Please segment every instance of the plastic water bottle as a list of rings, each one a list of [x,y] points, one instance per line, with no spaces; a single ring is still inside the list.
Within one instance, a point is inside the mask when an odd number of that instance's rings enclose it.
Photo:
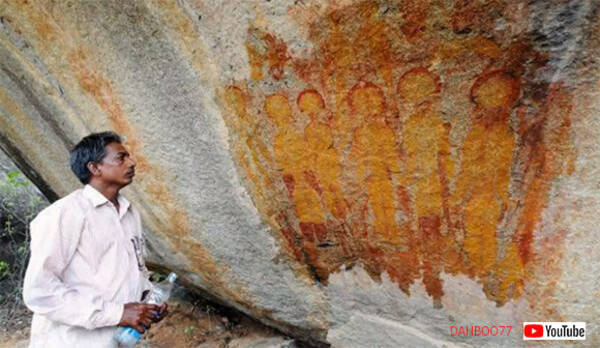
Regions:
[[[146,300],[147,304],[152,304],[161,305],[166,302],[169,298],[174,285],[175,280],[177,279],[177,275],[175,273],[171,272],[164,281],[154,284],[152,290]]]
[[[174,273],[170,273],[166,279],[159,283],[153,284],[153,287],[146,299],[145,302],[149,304],[161,305],[168,300],[174,285],[177,275]],[[133,347],[139,341],[142,336],[142,334],[132,327],[125,327],[121,326],[115,331],[114,338],[118,343],[120,347]],[[155,317],[159,314],[155,312]]]

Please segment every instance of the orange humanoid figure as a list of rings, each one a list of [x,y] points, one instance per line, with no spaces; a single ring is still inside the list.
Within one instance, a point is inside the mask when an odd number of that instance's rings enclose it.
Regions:
[[[448,182],[454,171],[454,167],[450,155],[450,147],[448,131],[438,113],[440,84],[437,76],[424,68],[415,68],[405,73],[401,78],[398,84],[398,96],[405,109],[412,109],[412,113],[405,124],[403,133],[404,147],[406,155],[406,185],[413,193],[414,211],[416,215],[417,229],[417,239],[420,244],[424,283],[429,294],[433,296],[435,300],[440,300],[442,293],[442,284],[439,276],[442,270],[442,257],[448,241],[444,242],[441,233],[442,220],[448,220]]]
[[[351,89],[349,95],[349,101],[354,117],[359,117],[363,124],[354,131],[350,157],[356,165],[356,175],[359,185],[366,185],[366,191],[370,210],[373,216],[373,232],[384,241],[393,245],[403,245],[406,241],[405,236],[401,236],[398,226],[395,220],[396,204],[392,177],[400,173],[398,148],[393,130],[387,125],[383,114],[385,105],[383,93],[379,87],[370,83],[360,83]]]
[[[316,90],[310,89],[301,92],[296,100],[300,110],[309,116],[310,120],[304,131],[304,135],[307,147],[309,169],[306,171],[307,179],[317,192],[324,200],[330,214],[335,218],[334,225],[328,222],[329,229],[333,230],[336,235],[337,242],[341,245],[344,254],[348,257],[352,253],[346,236],[347,230],[345,223],[347,207],[339,182],[341,174],[340,157],[338,151],[334,146],[329,114],[325,106],[324,100]]]
[[[265,190],[271,186],[270,175],[262,161],[266,161],[267,164],[271,164],[273,160],[269,151],[259,136],[255,135],[258,125],[250,116],[247,111],[247,106],[246,97],[239,87],[231,86],[225,89],[225,98],[229,106],[235,114],[234,124],[238,138],[236,150],[236,155],[240,162],[248,177],[252,182],[258,195],[262,201],[266,201]],[[253,171],[256,170],[257,174]]]
[[[303,138],[295,129],[291,109],[286,96],[279,94],[274,94],[267,97],[265,101],[265,112],[270,117],[277,128],[274,143],[274,154],[278,168],[282,173],[282,177],[294,204],[294,209],[298,219],[300,230],[304,238],[303,247],[307,253],[309,260],[313,265],[318,262],[316,246],[319,242],[323,242],[326,238],[325,216],[320,197],[308,180],[310,173],[307,172],[310,167],[307,145]]]
[[[344,200],[339,182],[341,172],[338,152],[333,146],[333,140],[331,128],[328,122],[328,116],[323,99],[319,93],[313,89],[303,91],[299,95],[297,101],[300,110],[308,115],[311,121],[306,127],[304,132],[309,160],[310,169],[316,176],[315,185],[324,198],[329,210],[334,217],[341,220],[345,217],[347,208]]]
[[[515,140],[508,123],[511,109],[520,94],[520,84],[518,79],[502,71],[492,71],[483,74],[476,80],[471,89],[471,99],[475,106],[472,112],[473,125],[464,142],[461,169],[457,184],[453,205],[458,219],[458,225],[464,230],[464,240],[463,245],[470,273],[486,280],[497,262],[498,246],[497,231],[499,223],[509,204],[509,183]],[[522,267],[517,257],[514,265],[506,265],[507,259],[501,262],[508,271],[518,272]],[[484,286],[484,291],[495,299],[498,295],[491,294],[488,280]],[[516,255],[514,250],[508,250],[507,254]]]

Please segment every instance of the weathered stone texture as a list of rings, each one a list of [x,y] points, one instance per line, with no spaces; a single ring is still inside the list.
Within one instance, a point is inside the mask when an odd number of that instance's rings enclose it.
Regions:
[[[137,159],[139,176],[127,192],[143,213],[152,262],[179,272],[183,280],[217,299],[298,337],[335,346],[519,346],[522,321],[587,321],[589,346],[600,345],[597,332],[599,273],[597,229],[600,198],[598,59],[599,48],[598,5],[592,1],[351,1],[161,1],[4,1],[0,1],[0,145],[50,198],[62,196],[79,186],[66,165],[69,147],[88,132],[111,129],[121,133]],[[450,325],[513,325],[511,337],[450,337]]]

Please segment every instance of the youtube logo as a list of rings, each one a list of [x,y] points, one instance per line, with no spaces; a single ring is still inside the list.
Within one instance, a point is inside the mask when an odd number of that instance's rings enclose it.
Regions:
[[[586,322],[523,322],[523,340],[586,340]]]
[[[529,338],[536,338],[543,337],[543,325],[539,324],[526,324],[528,325],[524,325],[523,332],[524,337]]]

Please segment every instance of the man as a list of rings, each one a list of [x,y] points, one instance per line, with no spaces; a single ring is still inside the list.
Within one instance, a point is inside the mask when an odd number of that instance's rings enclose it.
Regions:
[[[34,312],[31,330],[30,347],[116,347],[118,343],[112,339],[117,325],[130,326],[142,333],[167,315],[167,304],[160,306],[136,302],[146,295],[151,286],[143,259],[143,242],[140,215],[119,192],[124,187],[131,183],[135,174],[135,162],[122,144],[121,137],[111,131],[87,135],[70,152],[70,168],[85,186],[57,201],[42,211],[31,223],[31,256],[25,277],[23,291],[24,303]]]

